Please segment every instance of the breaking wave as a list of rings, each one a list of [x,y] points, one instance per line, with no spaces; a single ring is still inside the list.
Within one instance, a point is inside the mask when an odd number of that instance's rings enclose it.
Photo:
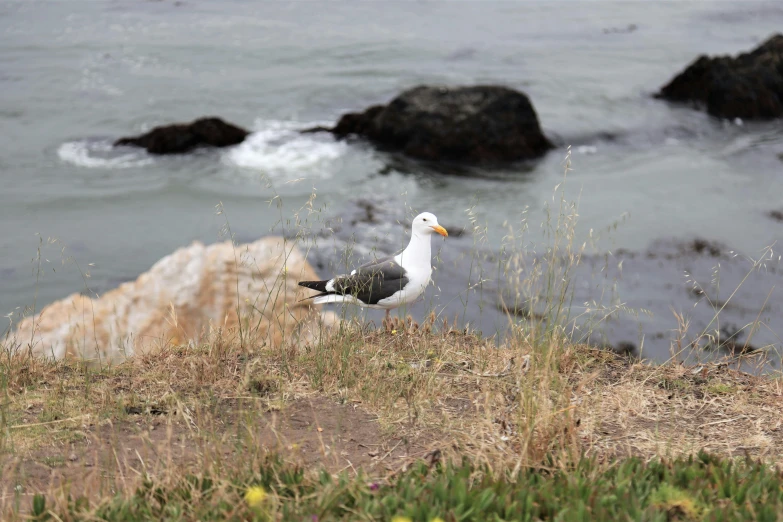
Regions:
[[[103,140],[83,140],[63,143],[58,149],[57,153],[60,159],[65,162],[82,167],[91,168],[130,168],[144,166],[152,163],[153,159],[143,150],[128,152],[128,148],[117,149],[112,146],[111,142]]]
[[[327,134],[303,134],[298,131],[305,127],[300,123],[264,120],[256,123],[256,131],[246,138],[244,142],[226,152],[225,161],[236,166],[257,171],[270,177],[287,179],[299,177],[311,177],[330,178],[340,167],[340,160],[348,150],[348,146],[344,143],[335,140]]]

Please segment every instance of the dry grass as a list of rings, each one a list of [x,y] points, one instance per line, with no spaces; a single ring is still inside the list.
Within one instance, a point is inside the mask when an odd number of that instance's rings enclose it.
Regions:
[[[586,453],[609,462],[620,456],[635,455],[647,459],[706,450],[726,456],[749,455],[783,465],[783,380],[749,376],[719,365],[689,368],[676,364],[652,366],[550,337],[546,344],[530,344],[522,338],[497,347],[493,341],[429,321],[423,324],[395,321],[378,330],[348,324],[326,343],[295,351],[242,346],[231,332],[220,332],[206,345],[166,347],[157,353],[140,356],[117,366],[97,369],[71,361],[49,362],[19,353],[2,358],[0,465],[4,512],[37,491],[62,492],[63,484],[97,498],[135,488],[144,477],[162,480],[186,470],[232,473],[260,460],[270,449],[314,468],[324,465],[331,471],[362,469],[383,479],[408,466],[413,460],[466,456],[495,470],[568,465]]]

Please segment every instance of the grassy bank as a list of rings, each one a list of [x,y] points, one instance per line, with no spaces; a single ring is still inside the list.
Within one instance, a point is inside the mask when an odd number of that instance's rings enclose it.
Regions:
[[[512,476],[495,473],[465,461],[458,465],[418,463],[383,484],[363,475],[308,475],[302,468],[271,459],[239,476],[191,475],[162,487],[145,481],[131,495],[117,495],[92,508],[82,498],[58,505],[55,511],[62,520],[99,519],[124,521],[149,520],[386,520],[399,521],[570,520],[748,520],[775,521],[783,517],[783,473],[751,461],[737,463],[701,454],[695,457],[668,462],[628,459],[609,467],[598,465],[594,459],[584,459],[570,469],[525,469]],[[33,499],[33,514],[39,520],[55,518],[48,512],[45,496]]]
[[[686,367],[676,364],[652,366],[566,341],[554,332],[541,336],[518,334],[499,347],[493,341],[431,320],[421,324],[397,321],[377,329],[362,325],[346,325],[325,343],[296,350],[270,349],[221,330],[201,346],[168,346],[113,367],[96,368],[73,361],[51,362],[7,350],[0,361],[0,460],[3,515],[10,519],[32,511],[68,519],[275,519],[279,520],[384,519],[399,515],[416,520],[485,520],[493,512],[501,519],[525,518],[604,519],[743,519],[773,520],[780,515],[783,480],[773,467],[783,463],[783,381],[736,372],[721,364]],[[262,490],[253,490],[247,502],[243,496],[256,485],[267,494],[259,508],[251,506]]]

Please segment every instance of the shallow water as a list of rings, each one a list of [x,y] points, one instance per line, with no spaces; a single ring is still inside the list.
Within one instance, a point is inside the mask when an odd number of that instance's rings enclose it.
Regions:
[[[432,2],[322,2],[92,1],[44,2],[26,1],[0,3],[0,117],[4,138],[0,143],[0,312],[41,305],[87,287],[100,292],[141,273],[162,256],[194,240],[218,241],[227,218],[237,240],[250,240],[287,224],[316,192],[315,209],[305,226],[318,227],[325,216],[338,215],[346,201],[379,196],[412,211],[432,210],[444,224],[465,225],[468,207],[486,228],[486,248],[498,248],[506,231],[503,222],[517,223],[526,206],[532,242],[542,241],[536,232],[563,172],[564,146],[533,165],[469,176],[429,172],[414,164],[394,160],[360,143],[338,143],[325,136],[299,135],[294,130],[333,121],[343,112],[386,101],[406,87],[425,82],[460,84],[500,82],[529,93],[546,133],[574,149],[566,194],[580,202],[576,243],[597,236],[595,252],[619,248],[642,251],[655,240],[701,236],[752,255],[782,236],[783,226],[764,215],[783,206],[783,134],[779,123],[720,122],[698,112],[651,99],[650,94],[701,53],[734,53],[749,49],[783,26],[783,5],[778,2]],[[214,114],[256,131],[243,145],[223,151],[205,151],[181,157],[154,158],[132,149],[111,150],[111,140],[165,123],[190,120]],[[32,262],[42,241],[42,271]],[[214,207],[221,202],[226,213],[217,217]],[[602,132],[616,135],[614,140],[599,139]]]

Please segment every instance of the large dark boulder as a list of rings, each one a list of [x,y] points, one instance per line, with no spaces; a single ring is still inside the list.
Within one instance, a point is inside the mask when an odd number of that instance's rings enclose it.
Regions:
[[[328,130],[340,138],[352,135],[363,137],[383,148],[401,152],[411,157],[425,160],[479,163],[498,163],[539,157],[554,146],[541,131],[537,115],[528,97],[523,93],[501,86],[442,87],[436,86],[419,86],[403,92],[388,104],[373,106],[360,113],[344,114],[334,128],[313,130]]]
[[[732,119],[761,120],[783,117],[783,35],[776,34],[752,51],[733,57],[728,56],[710,57],[703,55],[699,57],[683,71],[662,88],[657,97],[668,100],[680,102],[691,102],[700,108],[706,108],[707,112],[714,116]]]
[[[118,146],[124,145],[141,147],[154,154],[171,154],[184,153],[203,146],[224,147],[241,143],[250,132],[215,117],[204,117],[187,124],[175,124],[156,127],[144,134],[133,137],[124,137],[117,140],[113,145]]]

